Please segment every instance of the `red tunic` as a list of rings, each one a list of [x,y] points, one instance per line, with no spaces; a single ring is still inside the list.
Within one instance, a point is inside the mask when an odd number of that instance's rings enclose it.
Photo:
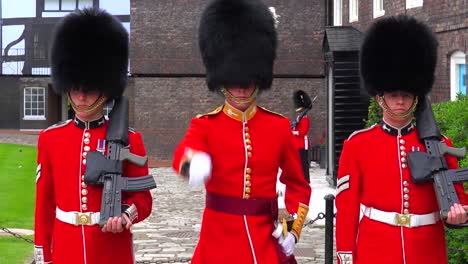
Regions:
[[[310,124],[310,120],[308,116],[303,116],[305,117],[302,117],[293,131],[295,138],[295,144],[297,149],[309,149],[310,145],[309,139],[308,136],[308,132]]]
[[[38,162],[35,222],[35,251],[37,258],[43,258],[45,263],[53,262],[55,264],[71,264],[134,263],[134,259],[132,247],[132,236],[130,230],[125,230],[121,233],[104,233],[100,230],[99,225],[80,225],[76,226],[56,219],[56,207],[67,212],[73,211],[82,212],[100,212],[101,202],[102,186],[93,186],[84,184],[82,177],[86,167],[84,162],[87,152],[96,150],[98,139],[105,139],[108,122],[103,119],[98,127],[90,129],[79,128],[78,124],[91,124],[69,120],[62,124],[53,126],[41,132],[38,142]],[[141,221],[150,214],[152,206],[152,198],[149,191],[131,193],[126,191],[123,196],[123,204],[136,204],[138,216],[134,223]],[[140,132],[129,131],[130,152],[139,155],[146,155]],[[148,175],[148,166],[140,167],[124,162],[124,176],[133,177]]]
[[[175,170],[179,171],[186,150],[191,149],[206,152],[212,157],[212,174],[206,185],[207,192],[238,198],[251,199],[260,198],[275,199],[278,168],[283,169],[279,180],[286,185],[285,199],[286,209],[291,213],[296,213],[300,202],[308,206],[311,192],[310,186],[305,182],[302,172],[298,153],[293,144],[293,138],[288,119],[280,115],[268,111],[254,104],[243,113],[227,104],[208,114],[194,118],[184,138],[176,149],[174,155],[173,166]],[[203,216],[200,238],[191,263],[211,264],[216,263],[240,263],[244,264],[255,263],[275,264],[279,262],[272,232],[274,227],[271,216],[250,216],[229,214],[205,208]]]
[[[412,181],[407,161],[407,153],[413,150],[425,151],[424,145],[419,142],[417,131],[411,123],[399,131],[382,122],[369,129],[356,132],[345,141],[339,164],[336,203],[337,212],[336,217],[336,245],[338,264],[351,263],[344,261],[340,262],[340,254],[343,260],[348,256],[354,260],[353,264],[377,263],[382,264],[442,264],[447,263],[445,239],[443,224],[440,220],[434,224],[416,227],[405,227],[392,225],[373,220],[364,215],[360,222],[360,204],[383,211],[403,214],[407,213],[421,215],[439,211],[436,195],[432,183],[416,184]],[[459,194],[461,203],[466,204],[466,196],[463,190],[463,185],[458,185],[456,190]],[[457,168],[457,160],[452,156],[446,156],[449,168]],[[451,145],[450,140],[446,139],[447,145]]]

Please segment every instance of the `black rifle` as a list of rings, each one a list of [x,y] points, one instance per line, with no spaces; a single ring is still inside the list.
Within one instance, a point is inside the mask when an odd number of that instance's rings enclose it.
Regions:
[[[424,144],[426,148],[426,152],[417,151],[409,152],[408,159],[412,180],[416,183],[424,183],[433,180],[434,188],[437,195],[441,218],[445,221],[452,205],[456,203],[460,203],[456,192],[453,183],[468,181],[468,168],[458,169],[448,169],[447,163],[443,154],[448,154],[462,159],[466,154],[466,147],[460,148],[448,147],[445,142],[441,142],[441,134],[435,120],[429,99],[426,98],[421,100],[418,111],[416,113],[416,125],[419,138]],[[467,227],[468,223],[458,225],[446,225],[449,227]]]
[[[315,96],[311,103],[309,107],[305,108],[296,118],[291,124],[291,129],[294,130],[299,122],[300,122],[301,118],[305,116],[306,115],[308,111],[312,109],[312,105],[315,100],[316,100],[317,96]]]
[[[116,100],[109,117],[109,125],[106,132],[106,140],[108,147],[106,156],[97,151],[89,152],[87,155],[86,169],[84,177],[85,183],[93,185],[103,185],[103,189],[99,224],[101,228],[106,224],[109,218],[122,215],[122,191],[136,192],[156,188],[156,184],[152,175],[132,178],[123,177],[123,161],[126,160],[141,167],[145,165],[147,161],[147,156],[140,156],[130,153],[129,149],[128,134],[128,98],[122,97]],[[122,218],[122,225],[126,226],[126,221]]]

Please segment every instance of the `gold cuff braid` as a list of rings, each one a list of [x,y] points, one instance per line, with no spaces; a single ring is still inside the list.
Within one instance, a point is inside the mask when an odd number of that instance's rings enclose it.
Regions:
[[[292,227],[291,232],[296,238],[296,242],[300,241],[299,240],[302,229],[309,210],[309,208],[307,205],[300,203],[299,204],[299,205],[297,213],[297,217],[294,221]]]

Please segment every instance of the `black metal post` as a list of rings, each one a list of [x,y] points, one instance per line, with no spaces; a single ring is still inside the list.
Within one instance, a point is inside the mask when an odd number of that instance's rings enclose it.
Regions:
[[[334,226],[334,200],[335,198],[333,194],[327,194],[324,198],[326,202],[325,217],[325,264],[333,264],[333,259],[334,255],[333,248]]]

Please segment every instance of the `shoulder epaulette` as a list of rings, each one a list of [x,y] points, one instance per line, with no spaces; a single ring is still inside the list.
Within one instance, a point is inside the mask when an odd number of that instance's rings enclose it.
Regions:
[[[270,110],[264,107],[260,106],[258,106],[258,107],[267,112],[281,117],[286,118],[285,116],[281,114]]]
[[[208,116],[217,114],[221,112],[223,108],[223,106],[220,106],[218,107],[214,110],[208,113],[203,114],[199,114],[195,117],[197,118],[200,118],[204,116]]]
[[[134,134],[136,133],[136,130],[134,128],[130,127],[128,127],[128,131]]]
[[[363,129],[355,131],[349,136],[347,140],[349,140],[356,135],[370,130],[377,126],[377,124],[375,124],[370,127]]]
[[[72,120],[70,119],[68,120],[62,121],[55,124],[51,126],[50,126],[43,131],[44,132],[54,129],[62,127],[68,125]]]

